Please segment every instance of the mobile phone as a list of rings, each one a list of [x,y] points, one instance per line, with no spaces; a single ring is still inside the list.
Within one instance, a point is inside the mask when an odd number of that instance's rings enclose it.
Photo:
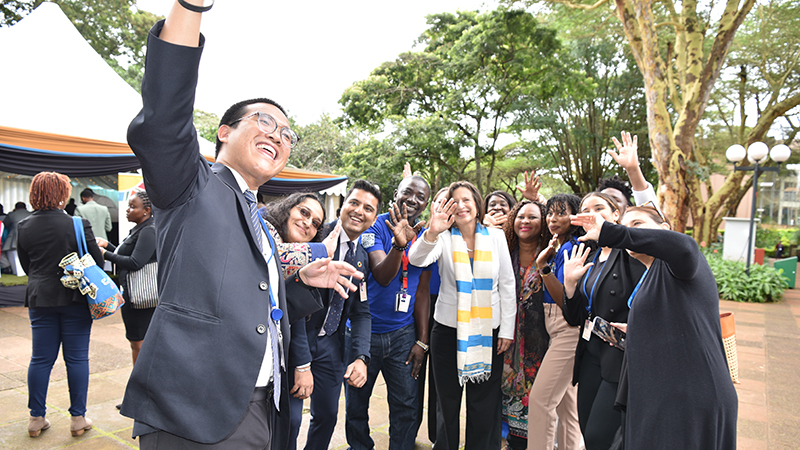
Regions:
[[[622,350],[625,350],[626,340],[626,333],[615,327],[602,317],[596,316],[594,319],[594,325],[591,332],[593,333],[611,345]]]

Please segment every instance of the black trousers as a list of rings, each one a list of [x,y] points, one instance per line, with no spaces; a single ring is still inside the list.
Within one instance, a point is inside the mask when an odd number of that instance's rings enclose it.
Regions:
[[[459,450],[459,416],[464,388],[459,383],[457,374],[456,355],[456,329],[434,322],[431,334],[431,346],[432,370],[436,385],[439,415],[437,419],[437,433],[435,446],[436,450]],[[466,383],[466,396],[467,418],[465,450],[499,450],[501,445],[501,421],[502,399],[501,387],[503,364],[503,356],[496,353],[498,329],[493,331],[492,370],[490,379],[482,383]]]
[[[159,431],[139,436],[140,442],[140,450],[190,450],[194,449],[215,450],[267,449],[271,447],[276,413],[272,398],[273,394],[271,384],[270,387],[256,388],[251,399],[247,410],[239,424],[231,434],[220,442],[212,444],[204,444],[182,438],[164,431]]]
[[[621,424],[621,414],[614,407],[618,383],[613,383],[602,379],[601,374],[600,361],[598,357],[586,350],[581,360],[578,383],[578,411],[579,421],[587,450],[608,450],[612,443],[616,432]]]

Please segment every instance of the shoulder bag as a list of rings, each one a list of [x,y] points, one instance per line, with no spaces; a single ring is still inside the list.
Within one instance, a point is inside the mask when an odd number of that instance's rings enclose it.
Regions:
[[[157,283],[158,267],[158,262],[152,262],[146,264],[138,270],[127,273],[127,286],[130,303],[132,308],[139,309],[156,308],[158,301],[158,287]]]

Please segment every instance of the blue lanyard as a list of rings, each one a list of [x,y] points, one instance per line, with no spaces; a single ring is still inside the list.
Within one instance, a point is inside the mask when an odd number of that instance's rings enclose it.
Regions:
[[[269,295],[271,306],[271,318],[277,323],[283,316],[282,310],[278,307],[270,285],[267,290]],[[275,254],[277,248],[273,239],[263,219],[259,213],[258,217],[261,223],[263,230],[267,237],[271,248],[271,255],[266,261],[268,267]],[[259,233],[259,230],[255,231]],[[280,268],[278,268],[279,272]]]
[[[649,269],[650,268],[646,269],[639,281],[635,287],[627,302],[629,308],[630,310],[631,306],[633,300],[639,289],[647,274],[649,270]]]
[[[603,268],[608,261],[608,259],[606,259],[600,269],[600,272],[594,282],[591,289],[587,295],[586,288],[586,283],[594,267],[594,264],[597,260],[603,248],[599,248],[596,254],[588,271],[584,277],[584,281],[582,289],[584,294],[584,296],[588,297],[588,305],[586,308],[587,312],[591,315],[593,298],[592,298],[595,291],[595,287],[601,276]]]

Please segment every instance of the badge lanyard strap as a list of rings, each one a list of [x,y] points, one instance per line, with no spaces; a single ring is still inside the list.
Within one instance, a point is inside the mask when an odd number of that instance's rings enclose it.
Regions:
[[[588,305],[586,309],[590,317],[591,317],[593,298],[593,293],[594,295],[596,285],[600,278],[600,276],[605,265],[609,261],[606,259],[600,269],[600,272],[596,278],[588,294],[587,295],[586,288],[586,283],[603,248],[597,250],[597,252],[588,271],[584,277],[584,280],[582,289],[584,296],[588,297]]]
[[[277,323],[283,316],[283,311],[278,307],[270,285],[267,290],[269,295],[271,306],[271,318]],[[267,237],[271,248],[271,254],[267,261],[267,267],[269,264],[275,255],[277,248],[263,218],[258,213],[258,218]]]
[[[637,293],[649,270],[649,269],[650,268],[646,269],[633,291],[627,302],[629,309],[631,308],[632,302]]]
[[[403,292],[407,292],[408,288],[408,270],[409,258],[407,254],[408,250],[402,252],[402,266],[401,279]],[[415,241],[417,236],[415,235],[411,241],[411,245],[413,245]],[[409,249],[410,251],[410,244]]]

